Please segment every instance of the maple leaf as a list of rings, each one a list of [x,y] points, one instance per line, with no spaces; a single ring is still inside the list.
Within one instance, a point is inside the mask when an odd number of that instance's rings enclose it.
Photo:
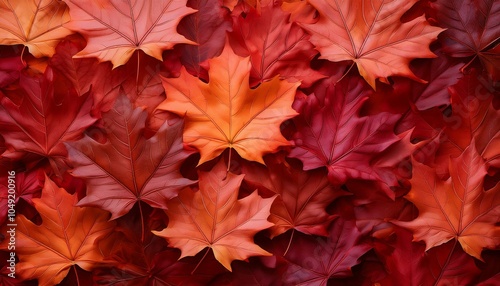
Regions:
[[[482,0],[478,1],[466,0],[440,0],[430,3],[431,10],[430,13],[439,26],[447,29],[439,37],[442,41],[444,51],[453,57],[464,58],[468,58],[472,57],[468,65],[477,57],[479,58],[491,76],[495,80],[500,80],[500,72],[498,68],[500,64],[499,48],[500,32],[500,26],[497,21],[500,16],[500,2],[493,0]]]
[[[303,87],[308,87],[318,80],[326,76],[310,68],[310,62],[318,52],[314,51],[313,46],[309,41],[309,35],[301,28],[297,24],[288,22],[289,14],[282,11],[280,7],[276,5],[263,6],[260,15],[256,10],[252,10],[247,14],[239,16],[235,22],[233,28],[234,32],[230,34],[232,47],[237,54],[241,56],[250,56],[252,67],[250,75],[250,85],[254,86],[262,82],[269,80],[278,75],[282,78],[292,80],[300,80]]]
[[[469,145],[471,141],[475,141],[475,146],[488,165],[500,167],[499,149],[500,135],[500,112],[493,107],[493,103],[495,91],[482,84],[479,77],[476,73],[472,73],[464,77],[456,84],[449,87],[452,103],[452,115],[448,118],[444,118],[446,125],[444,130],[444,134],[446,141],[442,143],[438,159],[453,156],[455,157],[461,154]]]
[[[264,199],[259,196],[256,191],[243,199],[237,200],[239,188],[244,175],[236,175],[226,171],[227,168],[221,159],[210,172],[199,172],[199,185],[200,189],[197,193],[187,189],[180,193],[178,197],[169,203],[167,213],[169,220],[168,227],[159,232],[153,231],[156,235],[164,237],[168,240],[170,246],[181,249],[182,253],[180,258],[188,256],[193,256],[208,247],[213,250],[215,257],[226,269],[231,270],[231,261],[236,260],[244,260],[251,256],[261,255],[266,256],[271,255],[253,242],[253,236],[258,232],[274,225],[266,219],[270,213],[270,209],[275,197]]]
[[[184,142],[197,148],[201,155],[199,165],[218,156],[227,148],[233,148],[242,158],[263,163],[262,156],[266,153],[276,152],[279,146],[286,146],[291,144],[281,135],[279,128],[281,122],[298,114],[290,107],[299,83],[290,83],[286,81],[281,81],[276,77],[254,89],[249,88],[250,59],[236,56],[227,42],[224,50],[220,56],[210,60],[209,83],[205,83],[190,75],[183,69],[179,78],[163,78],[163,84],[168,98],[157,108],[172,112],[184,117],[186,122],[183,137]]]
[[[44,75],[30,75],[27,71],[20,74],[19,85],[15,90],[6,91],[7,95],[0,98],[0,124],[7,148],[16,152],[3,155],[13,159],[19,159],[23,153],[35,154],[37,161],[41,157],[48,157],[55,171],[66,169],[65,164],[67,152],[63,143],[65,142],[79,139],[85,129],[97,120],[91,116],[92,99],[88,93],[79,97],[74,94],[74,90],[55,92],[54,75],[53,71],[49,66]]]
[[[93,99],[94,110],[101,111],[105,111],[109,110],[119,94],[119,87],[123,80],[123,75],[119,73],[111,73],[111,64],[107,63],[100,63],[95,59],[75,59],[72,57],[85,47],[85,41],[80,37],[68,37],[60,42],[56,48],[56,52],[50,59],[49,65],[57,72],[54,80],[58,83],[55,87],[59,90],[67,90],[74,89],[79,97],[90,91]]]
[[[395,122],[401,115],[384,113],[361,117],[358,113],[371,90],[366,89],[363,81],[356,77],[350,77],[336,85],[328,84],[324,89],[318,88],[317,93],[296,100],[294,107],[299,111],[300,115],[293,119],[298,130],[294,135],[295,147],[288,156],[302,160],[304,164],[304,170],[310,170],[324,166],[328,167],[328,179],[335,184],[343,184],[349,179],[353,178],[379,181],[384,182],[385,175],[383,169],[373,168],[371,162],[377,155],[402,139],[393,132]]]
[[[29,48],[30,53],[36,57],[51,56],[54,54],[54,48],[60,40],[71,33],[71,31],[62,26],[70,20],[67,7],[63,2],[50,0],[2,0],[0,3],[0,13],[2,17],[0,24],[0,44],[7,45],[13,45],[22,44]]]
[[[116,102],[114,108],[103,115],[106,143],[98,142],[88,136],[76,142],[67,144],[70,161],[75,167],[70,173],[74,176],[84,178],[87,184],[87,196],[79,202],[79,206],[93,206],[102,208],[112,213],[112,220],[122,216],[130,210],[136,202],[143,201],[154,207],[165,208],[167,200],[176,196],[178,191],[194,182],[181,176],[179,169],[182,162],[191,153],[184,150],[181,142],[182,122],[178,122],[169,126],[167,121],[153,137],[146,139],[143,135],[147,113],[140,108],[133,109],[129,101],[125,96],[120,96]]]
[[[97,59],[91,58],[73,58],[85,45],[84,39],[78,35],[62,40],[56,48],[56,52],[50,60],[50,65],[53,69],[58,71],[55,81],[59,83],[55,87],[60,90],[64,90],[75,89],[79,97],[90,90],[94,100],[93,110],[97,113],[109,111],[113,106],[122,89],[127,96],[137,107],[141,106],[145,106],[150,113],[165,97],[164,90],[160,78],[160,74],[169,75],[161,69],[162,63],[148,56],[141,52],[124,65],[112,70],[112,65],[108,62],[99,63]]]
[[[301,26],[311,33],[311,41],[321,54],[320,58],[336,62],[350,60],[356,64],[360,73],[370,85],[375,89],[377,77],[383,82],[388,83],[387,77],[393,75],[408,77],[422,82],[408,67],[409,62],[415,58],[436,57],[429,49],[429,45],[443,29],[430,26],[423,15],[405,23],[400,22],[401,16],[418,0],[394,0],[390,1],[376,0],[325,1],[321,0],[310,0],[309,2],[317,9],[320,15],[318,22],[312,24],[302,23]]]
[[[450,242],[430,250],[426,254],[424,245],[419,243],[412,242],[412,233],[402,228],[396,227],[396,238],[394,242],[389,244],[390,253],[384,253],[388,250],[383,250],[385,246],[381,247],[379,242],[375,243],[375,248],[378,252],[384,263],[388,272],[387,276],[378,281],[382,285],[469,285],[480,271],[476,266],[472,257],[468,255],[459,247],[455,243]]]
[[[443,112],[439,111],[430,113],[425,119],[430,132],[436,133],[433,140],[429,141],[419,153],[414,155],[418,161],[433,167],[438,175],[444,178],[448,176],[448,158],[460,156],[473,140],[477,150],[485,161],[487,167],[500,167],[499,145],[500,135],[500,111],[496,110],[494,106],[495,90],[483,77],[473,70],[470,74],[463,77],[458,82],[447,89],[451,97],[451,107]],[[413,118],[405,119],[407,125],[412,124]]]
[[[72,266],[77,265],[83,269],[89,271],[98,263],[102,262],[103,257],[94,245],[99,238],[113,231],[114,223],[108,221],[108,213],[95,208],[83,208],[75,206],[78,200],[76,195],[70,195],[64,189],[60,188],[46,176],[41,198],[34,198],[33,202],[42,219],[42,225],[37,225],[21,215],[16,218],[17,225],[15,229],[16,241],[16,255],[20,258],[16,266],[16,273],[25,280],[38,279],[40,285],[55,285],[62,281]],[[5,239],[0,245],[2,249],[7,250],[9,240]],[[2,228],[2,233],[6,233],[9,228]]]
[[[465,252],[482,261],[481,254],[482,248],[496,248],[500,243],[500,227],[495,225],[498,221],[498,216],[500,212],[500,189],[499,185],[485,192],[483,186],[483,179],[487,172],[484,161],[478,153],[473,142],[459,157],[449,160],[450,178],[444,182],[437,175],[434,169],[413,160],[413,176],[411,180],[412,189],[405,197],[416,205],[419,211],[419,216],[411,222],[393,222],[399,225],[411,229],[414,234],[414,240],[424,240],[426,244],[426,250],[455,239],[460,243]]]
[[[84,35],[87,41],[87,46],[74,57],[97,57],[101,61],[111,61],[114,68],[126,63],[135,51],[139,49],[151,56],[161,61],[163,50],[171,49],[175,44],[182,43],[194,44],[183,36],[177,33],[176,28],[181,18],[196,11],[186,6],[186,1],[162,0],[153,2],[132,0],[132,1],[101,0],[97,1],[85,0],[65,0],[70,9],[71,21],[64,25],[68,28]]]
[[[222,7],[222,0],[189,0],[187,5],[199,11],[195,13],[184,17],[179,24],[178,31],[184,35],[189,39],[199,44],[197,45],[180,45],[176,46],[181,55],[181,60],[187,71],[196,76],[205,76],[206,72],[200,66],[201,63],[220,54],[224,47],[227,31],[231,30],[231,19],[228,10]]]
[[[261,186],[279,195],[272,205],[269,220],[275,224],[271,229],[271,238],[283,233],[292,228],[307,234],[327,235],[327,227],[334,218],[334,216],[327,213],[326,208],[330,203],[338,197],[345,193],[329,184],[325,170],[321,169],[306,172],[302,171],[301,166],[293,163],[290,164],[281,157],[276,156],[266,158],[266,167],[256,163],[242,165],[242,171],[245,175],[244,180],[254,186]]]
[[[180,251],[176,249],[168,248],[165,239],[150,232],[146,233],[144,239],[140,238],[142,225],[141,216],[145,217],[145,223],[149,229],[161,229],[165,227],[166,214],[162,210],[149,208],[144,208],[142,216],[136,208],[116,221],[117,225],[114,232],[99,241],[97,246],[102,253],[105,259],[114,262],[101,265],[93,270],[94,281],[99,285],[133,285],[207,285],[210,280],[219,273],[227,270],[217,263],[213,256],[205,256],[201,262],[199,257],[189,257],[179,261]]]
[[[466,285],[474,281],[481,272],[476,265],[476,261],[461,249],[462,248],[455,243],[449,241],[448,243],[432,249],[428,251],[423,255],[424,259],[424,268],[427,273],[430,273],[429,277],[432,277],[432,283],[435,285],[458,284]]]
[[[326,286],[329,279],[336,277],[346,277],[351,275],[351,267],[359,263],[359,258],[371,248],[368,244],[360,242],[361,234],[357,229],[354,222],[338,218],[334,222],[331,228],[327,239],[320,237],[306,236],[298,233],[294,238],[294,241],[284,256],[288,264],[288,268],[283,276],[283,281],[285,285]],[[273,253],[280,255],[285,252],[282,250],[287,247],[288,241],[287,237],[283,236],[276,239]]]

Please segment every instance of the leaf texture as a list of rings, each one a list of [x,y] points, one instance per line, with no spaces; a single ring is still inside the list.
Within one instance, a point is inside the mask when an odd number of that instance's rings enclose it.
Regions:
[[[184,286],[208,285],[227,286],[349,285],[396,286],[500,285],[500,101],[499,90],[500,10],[499,0],[67,0],[0,0],[0,286],[66,285],[155,286],[175,285]],[[11,228],[16,228],[16,250],[12,248]]]

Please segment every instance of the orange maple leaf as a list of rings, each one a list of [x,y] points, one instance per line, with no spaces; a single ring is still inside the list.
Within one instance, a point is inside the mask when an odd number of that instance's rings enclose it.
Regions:
[[[232,148],[237,151],[240,156],[248,160],[256,161],[264,164],[262,157],[265,153],[277,151],[278,147],[291,145],[281,134],[279,127],[283,121],[298,114],[291,107],[299,82],[293,83],[279,80],[278,76],[274,77],[271,81],[262,83],[257,89],[249,89],[249,77],[251,66],[249,58],[243,58],[236,55],[227,42],[224,50],[219,57],[209,60],[210,67],[209,74],[210,82],[206,83],[191,75],[183,68],[179,78],[162,78],[163,84],[167,94],[167,99],[157,107],[185,117],[184,142],[197,148],[201,154],[199,165],[218,156],[227,148]]]
[[[301,23],[303,27],[312,34],[310,40],[321,54],[320,58],[327,59],[334,62],[352,60],[357,66],[360,73],[371,86],[375,89],[377,77],[383,82],[388,83],[387,77],[392,75],[405,76],[424,83],[409,68],[408,63],[415,58],[424,58],[435,57],[428,46],[443,29],[436,27],[430,26],[423,15],[405,23],[400,22],[401,16],[415,4],[418,0],[352,0],[340,1],[308,0],[319,12],[320,16],[318,22],[311,24]]]
[[[170,246],[181,249],[181,258],[195,255],[207,247],[212,249],[217,260],[227,269],[231,271],[231,262],[236,259],[243,260],[251,256],[268,256],[272,255],[254,243],[253,237],[256,233],[274,225],[266,219],[270,214],[270,208],[276,196],[265,199],[261,198],[256,191],[241,200],[237,200],[238,196],[238,191],[244,175],[237,175],[227,172],[225,164],[221,161],[209,172],[199,172],[199,182],[200,190],[197,192],[187,189],[180,193],[178,197],[169,202],[167,213],[169,217],[169,223],[167,228],[159,232],[153,231],[157,235],[167,238]]]
[[[52,56],[55,51],[55,47],[59,40],[72,33],[62,25],[70,20],[67,7],[63,2],[51,0],[0,0],[0,13],[2,20],[0,23],[0,44],[5,45],[14,45],[21,44],[26,46],[34,57]]]
[[[162,61],[162,51],[173,48],[175,44],[182,43],[195,44],[176,32],[176,28],[182,18],[187,15],[197,11],[187,7],[185,0],[131,1],[123,1],[99,0],[95,1],[87,0],[65,0],[70,9],[71,21],[65,26],[84,35],[87,40],[87,46],[73,57],[79,58],[96,57],[101,61],[111,61],[114,68],[126,63],[136,50],[142,50],[147,54]]]
[[[426,250],[455,239],[460,243],[465,252],[480,260],[483,248],[494,248],[500,246],[500,226],[496,225],[500,214],[500,184],[489,190],[484,192],[483,181],[487,173],[484,161],[476,149],[473,140],[472,143],[459,157],[450,159],[450,178],[445,181],[440,180],[434,169],[413,160],[413,168],[412,189],[405,197],[416,205],[419,211],[419,216],[411,222],[394,222],[399,225],[411,229],[414,234],[414,240],[424,240],[426,244]]]
[[[16,272],[23,280],[38,279],[40,285],[56,285],[64,279],[72,266],[76,265],[90,272],[95,264],[100,263],[104,259],[100,251],[95,246],[95,241],[111,232],[114,227],[114,223],[108,221],[109,216],[107,212],[96,208],[80,207],[76,206],[78,199],[76,194],[71,195],[57,185],[46,176],[41,198],[36,198],[32,200],[42,219],[42,225],[35,224],[22,215],[16,218],[17,226],[15,230],[15,252],[20,261],[16,264]],[[0,244],[0,248],[6,250],[10,239],[6,239]],[[6,233],[11,227],[2,228],[2,233]]]

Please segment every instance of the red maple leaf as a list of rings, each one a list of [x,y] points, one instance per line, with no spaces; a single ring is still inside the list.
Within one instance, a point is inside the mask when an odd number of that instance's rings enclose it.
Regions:
[[[360,262],[359,258],[371,248],[367,243],[360,242],[362,235],[357,229],[353,221],[346,221],[341,218],[337,218],[332,225],[327,239],[320,237],[308,236],[297,233],[287,252],[286,250],[289,240],[285,235],[275,238],[273,253],[276,255],[283,255],[288,264],[288,268],[283,276],[283,281],[285,285],[295,285],[326,286],[330,278],[339,277],[347,277],[351,275],[351,268]]]
[[[310,68],[310,61],[314,58],[317,53],[309,41],[309,35],[295,23],[289,21],[289,14],[285,12],[277,5],[272,3],[262,7],[260,13],[255,10],[250,10],[248,14],[240,15],[236,20],[234,24],[233,31],[230,35],[231,44],[237,54],[241,56],[250,56],[252,67],[250,74],[250,85],[254,86],[264,81],[271,80],[274,76],[279,75],[292,81],[301,81],[302,87],[308,87],[318,80],[326,76]]]
[[[63,143],[80,139],[86,128],[93,124],[97,119],[91,116],[92,100],[88,93],[78,97],[74,89],[57,91],[54,81],[54,72],[51,67],[47,67],[46,72],[42,75],[31,73],[27,70],[21,73],[18,86],[8,90],[4,90],[5,94],[0,94],[0,124],[8,151],[2,155],[18,161],[24,156],[31,156],[27,161],[36,162],[44,158],[48,158],[54,170],[59,173],[66,168],[66,160],[67,150]]]
[[[271,213],[269,220],[275,224],[271,229],[271,237],[277,236],[291,229],[297,230],[304,233],[327,236],[327,226],[336,217],[326,212],[326,207],[336,198],[346,194],[329,183],[326,176],[326,171],[323,169],[308,171],[302,171],[300,163],[294,162],[288,162],[281,156],[276,156],[267,156],[265,160],[266,167],[255,163],[244,163],[242,166],[242,171],[245,175],[244,180],[252,185],[269,191],[278,195],[271,208]]]
[[[143,135],[147,113],[140,108],[133,108],[126,96],[118,97],[113,109],[103,114],[104,127],[103,136],[106,142],[98,142],[89,136],[68,145],[70,160],[74,167],[70,174],[85,179],[87,184],[87,195],[79,202],[79,206],[94,206],[102,208],[112,213],[112,219],[122,216],[130,210],[136,202],[142,201],[159,208],[166,208],[167,201],[176,196],[180,190],[194,182],[181,176],[179,169],[182,162],[191,153],[184,150],[181,140],[182,121],[170,125],[167,121],[153,137],[146,139]]]
[[[374,168],[372,164],[379,154],[403,139],[404,134],[398,136],[394,132],[394,125],[401,115],[386,113],[382,113],[365,116],[360,116],[360,111],[370,92],[365,83],[357,77],[349,77],[336,85],[325,80],[326,86],[322,88],[318,87],[315,93],[303,98],[298,98],[294,104],[294,108],[301,114],[294,119],[297,131],[294,135],[295,148],[291,151],[290,156],[301,160],[304,164],[304,170],[310,170],[324,166],[328,168],[328,179],[335,184],[343,184],[349,179],[356,179],[373,180],[391,184],[393,180],[385,180],[391,177],[392,170],[385,168]],[[377,164],[397,163],[397,158],[387,156]],[[411,153],[407,151],[397,154],[398,158],[403,158]]]
[[[429,12],[430,16],[436,21],[437,25],[446,29],[439,37],[443,45],[444,51],[454,57],[470,59],[466,67],[478,57],[492,78],[497,81],[500,80],[500,69],[498,68],[500,64],[500,27],[498,24],[498,17],[500,17],[500,2],[493,0],[481,0],[477,1],[469,0],[438,0],[430,4],[431,8]]]

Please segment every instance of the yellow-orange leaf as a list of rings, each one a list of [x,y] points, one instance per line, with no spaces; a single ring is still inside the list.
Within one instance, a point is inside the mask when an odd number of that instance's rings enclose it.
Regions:
[[[5,45],[13,45],[22,44],[28,47],[30,53],[36,57],[51,56],[55,53],[55,47],[59,40],[72,33],[62,25],[70,20],[67,7],[63,2],[54,0],[0,0],[0,44]]]
[[[81,268],[88,271],[92,270],[93,266],[104,259],[99,249],[95,247],[95,241],[113,230],[114,223],[108,221],[109,216],[107,212],[96,208],[80,207],[76,206],[78,199],[76,194],[71,195],[57,185],[46,176],[46,179],[41,198],[32,200],[42,219],[42,225],[37,225],[23,216],[16,217],[17,226],[15,230],[15,252],[20,261],[16,264],[16,272],[23,280],[38,279],[40,285],[55,285],[63,280],[72,266],[76,264]],[[9,239],[5,239],[0,245],[0,249],[7,249]],[[6,233],[7,228],[2,229],[2,233]]]
[[[224,50],[220,56],[209,61],[210,67],[208,84],[189,74],[183,68],[179,78],[162,78],[163,84],[168,98],[157,107],[185,117],[184,142],[197,148],[201,154],[200,164],[218,156],[227,148],[232,148],[237,151],[240,156],[248,160],[264,163],[262,157],[266,153],[275,152],[281,146],[291,145],[281,134],[279,127],[284,120],[293,117],[297,114],[291,107],[296,90],[300,83],[291,83],[279,80],[278,76],[254,89],[249,88],[249,77],[251,65],[249,58],[243,58],[236,55],[227,43]]]
[[[302,24],[302,26],[312,34],[310,41],[314,44],[321,54],[321,58],[336,62],[350,60],[356,64],[360,73],[371,86],[375,89],[375,82],[377,78],[387,83],[387,77],[393,75],[404,76],[421,81],[409,68],[408,63],[415,58],[427,58],[436,56],[429,50],[429,45],[443,29],[436,27],[430,26],[423,15],[405,23],[400,22],[401,16],[415,4],[418,0],[333,0],[329,1],[321,0],[308,0],[319,11],[320,15],[318,22],[313,24]]]

